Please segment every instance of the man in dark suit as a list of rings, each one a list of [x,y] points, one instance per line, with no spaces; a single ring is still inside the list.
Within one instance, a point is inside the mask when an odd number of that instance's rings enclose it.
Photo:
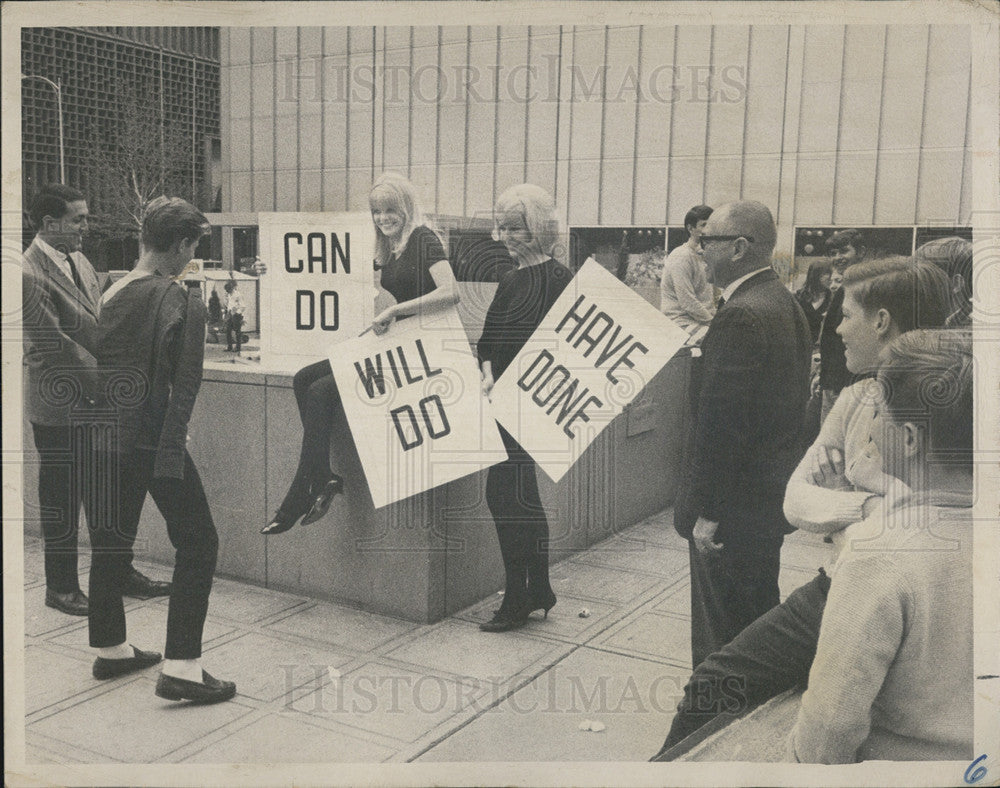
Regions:
[[[62,184],[43,186],[31,205],[30,217],[37,234],[23,256],[22,284],[25,391],[25,406],[39,457],[39,505],[45,547],[46,605],[71,615],[88,615],[88,600],[79,587],[77,563],[78,520],[88,474],[90,447],[88,422],[99,394],[94,354],[100,291],[94,268],[80,250],[88,224],[88,207],[83,193]],[[170,584],[154,581],[131,568],[127,593],[144,598],[169,594]]]
[[[808,392],[811,340],[808,324],[798,304],[769,265],[777,234],[770,210],[758,202],[736,202],[715,209],[700,240],[711,279],[723,290],[721,304],[703,343],[703,366],[694,427],[693,452],[683,493],[697,517],[692,529],[677,522],[678,531],[689,540],[692,608],[692,653],[694,666],[730,641],[743,628],[779,602],[778,575],[783,537],[792,530],[781,511],[786,484],[800,457],[800,433]]]

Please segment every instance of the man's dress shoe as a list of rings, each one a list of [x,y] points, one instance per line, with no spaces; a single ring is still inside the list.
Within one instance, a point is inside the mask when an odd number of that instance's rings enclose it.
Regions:
[[[230,681],[219,681],[203,670],[202,675],[203,681],[199,683],[170,676],[161,673],[155,689],[155,695],[170,700],[187,700],[204,704],[215,703],[232,699],[236,693],[235,683]]]
[[[94,678],[104,680],[113,678],[144,669],[161,661],[162,657],[161,653],[143,651],[132,645],[134,656],[129,658],[111,659],[100,657],[95,659],[92,670]]]
[[[155,581],[144,575],[136,569],[132,568],[127,579],[123,594],[130,597],[145,599],[162,596],[169,596],[171,592],[171,582]]]
[[[56,609],[62,612],[70,615],[85,616],[89,615],[89,599],[79,590],[63,593],[56,592],[50,588],[46,588],[45,605]]]

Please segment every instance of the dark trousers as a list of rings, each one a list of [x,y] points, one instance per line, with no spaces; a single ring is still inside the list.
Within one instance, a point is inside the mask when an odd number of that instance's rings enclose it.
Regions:
[[[696,665],[728,643],[748,625],[780,602],[778,579],[780,565],[780,552],[783,536],[773,538],[743,539],[724,539],[722,552],[705,555],[698,553],[693,542],[689,542],[691,586],[692,665]]]
[[[129,567],[129,558],[147,491],[165,519],[169,537],[176,551],[168,613],[165,655],[166,659],[194,659],[200,657],[202,636],[218,551],[218,538],[199,475],[190,456],[186,453],[183,479],[153,478],[155,451],[141,449],[124,456],[111,452],[101,452],[97,458],[100,488],[104,490],[104,504],[97,507],[100,513],[91,529],[92,555],[90,586],[89,642],[92,647],[114,646],[126,641],[126,625],[122,594]]]
[[[515,611],[528,602],[529,596],[541,598],[551,591],[548,568],[548,525],[538,489],[536,465],[530,456],[504,428],[498,425],[503,442],[508,454],[508,459],[489,468],[486,483],[486,501],[495,523],[505,570],[506,586],[503,607]]]
[[[757,619],[720,650],[710,655],[696,667],[686,687],[660,755],[723,712],[736,715],[755,707],[791,688],[806,686],[810,669],[815,655],[821,621],[830,584],[830,578],[821,570],[815,578],[789,595],[786,600]]]
[[[324,360],[309,365],[299,370],[293,378],[293,388],[303,429],[303,437],[297,470],[289,489],[279,509],[279,513],[289,515],[306,513],[312,495],[333,476],[330,466],[330,441],[335,411],[341,402],[329,361]]]
[[[689,358],[689,378],[687,394],[689,415],[686,420],[687,428],[684,438],[684,457],[693,457],[695,448],[695,428],[703,375],[703,357],[696,355]],[[684,539],[690,539],[698,515],[697,506],[690,496],[693,479],[686,477],[681,480],[674,504],[674,528]],[[682,474],[693,473],[689,462]]]
[[[226,322],[227,349],[233,349],[234,339],[235,332],[235,351],[240,353],[242,341],[242,335],[243,315],[230,315]]]
[[[91,457],[92,443],[89,427],[83,424],[68,426],[49,426],[32,424],[34,442],[40,458],[38,486],[41,526],[44,542],[44,565],[47,588],[59,593],[67,593],[79,590],[78,571],[78,531],[81,502],[85,503],[89,522],[91,515],[89,503],[84,501],[92,468]]]

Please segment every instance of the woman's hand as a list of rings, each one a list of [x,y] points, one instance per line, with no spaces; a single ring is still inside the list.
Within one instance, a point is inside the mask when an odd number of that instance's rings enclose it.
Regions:
[[[372,324],[372,328],[375,334],[380,336],[387,332],[390,326],[396,317],[395,305],[386,309],[376,316]]]
[[[485,365],[481,371],[481,385],[482,393],[489,399],[494,385],[494,380],[491,369],[486,368]]]

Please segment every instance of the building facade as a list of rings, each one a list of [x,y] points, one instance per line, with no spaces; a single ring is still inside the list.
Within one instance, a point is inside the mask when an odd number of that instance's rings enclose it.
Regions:
[[[397,169],[413,181],[429,213],[477,224],[489,214],[496,195],[509,185],[529,180],[553,192],[569,227],[677,227],[694,204],[756,198],[771,207],[779,226],[778,253],[793,254],[796,226],[967,226],[971,212],[970,100],[971,90],[970,30],[958,24],[875,25],[375,27],[224,28],[220,37],[223,212],[367,210],[367,191],[378,172]]]
[[[167,190],[191,200],[207,211],[217,206],[220,154],[219,77],[219,29],[210,27],[167,28],[163,27],[23,28],[21,34],[22,111],[22,187],[25,206],[40,184],[62,180],[61,167],[65,168],[65,182],[84,191],[99,228],[103,216],[110,216],[119,197],[107,172],[97,172],[103,160],[163,159],[152,163],[166,172]],[[88,239],[86,252],[100,269],[120,267],[131,262],[134,246],[125,228],[115,226]],[[129,137],[132,149],[122,152],[119,137]]]

